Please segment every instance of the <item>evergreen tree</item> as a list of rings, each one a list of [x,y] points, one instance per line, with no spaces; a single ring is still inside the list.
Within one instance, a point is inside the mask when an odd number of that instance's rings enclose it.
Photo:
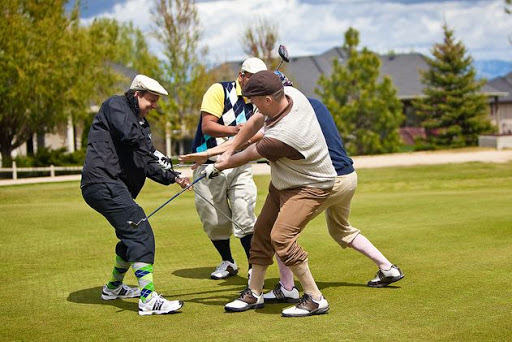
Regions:
[[[357,155],[387,153],[397,151],[401,144],[399,132],[399,127],[404,119],[401,102],[397,97],[397,93],[389,76],[383,76],[380,82],[379,77],[380,59],[376,54],[363,47],[362,51],[356,51],[359,43],[359,32],[350,27],[345,34],[345,42],[343,48],[348,57],[344,65],[334,58],[332,74],[328,76],[322,75],[319,81],[320,90],[316,90],[332,114],[339,130],[344,139],[345,146],[349,153]]]
[[[419,118],[423,120],[422,125],[426,131],[426,142],[431,148],[444,147],[460,147],[476,145],[478,141],[478,135],[491,131],[491,125],[488,116],[488,106],[485,96],[479,92],[486,81],[475,79],[476,71],[472,64],[472,58],[466,54],[465,46],[459,41],[455,41],[453,32],[445,23],[443,27],[444,35],[444,41],[434,45],[432,52],[433,58],[426,58],[429,69],[421,73],[425,97],[413,103]]]

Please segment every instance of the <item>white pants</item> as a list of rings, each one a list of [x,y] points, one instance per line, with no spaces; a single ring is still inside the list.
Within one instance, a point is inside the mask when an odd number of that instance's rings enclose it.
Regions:
[[[237,168],[222,171],[218,176],[210,180],[204,179],[194,185],[194,191],[197,192],[214,204],[218,209],[229,216],[237,225],[242,227],[243,231],[235,225],[221,213],[199,196],[195,194],[195,200],[196,210],[201,220],[205,232],[211,240],[227,240],[233,233],[238,239],[253,233],[254,226],[256,219],[254,212],[256,203],[257,191],[252,175],[252,169],[251,165],[244,165]],[[198,177],[206,166],[200,166],[194,172],[194,178]]]

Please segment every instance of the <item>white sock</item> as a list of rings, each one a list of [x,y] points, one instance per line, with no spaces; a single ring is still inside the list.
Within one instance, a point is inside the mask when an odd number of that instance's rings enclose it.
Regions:
[[[389,270],[392,265],[386,257],[369,241],[366,237],[359,233],[354,240],[349,244],[349,246],[372,260],[381,270]]]

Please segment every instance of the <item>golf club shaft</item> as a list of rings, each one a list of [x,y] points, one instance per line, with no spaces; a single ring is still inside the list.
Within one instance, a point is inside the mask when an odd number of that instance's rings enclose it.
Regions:
[[[258,161],[254,161],[248,162],[245,164],[243,165],[256,164],[265,164],[269,165],[269,164],[268,160],[262,160]],[[183,164],[179,163],[181,164],[176,164],[175,167],[190,167],[194,165],[193,163],[187,163]],[[199,165],[204,166],[210,165],[208,163],[204,163]]]
[[[235,222],[225,213],[216,207],[212,202],[207,199],[202,195],[195,189],[193,189],[194,193],[200,197],[210,205],[224,216],[236,226],[245,234],[247,234],[247,233],[240,225]]]
[[[190,188],[196,183],[202,179],[206,177],[206,175],[202,175],[199,177],[186,187],[172,197],[160,206],[149,215],[145,218],[148,219],[174,199]]]

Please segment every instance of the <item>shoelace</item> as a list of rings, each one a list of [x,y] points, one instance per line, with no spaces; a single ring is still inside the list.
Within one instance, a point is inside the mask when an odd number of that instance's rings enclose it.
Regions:
[[[252,297],[252,292],[249,287],[246,287],[245,289],[240,292],[239,298],[243,298],[245,295],[250,294]]]
[[[228,262],[227,261],[223,261],[216,269],[217,272],[223,270],[221,271],[226,271],[228,266],[229,266]]]
[[[311,296],[308,294],[304,294],[300,299],[298,304],[296,305],[297,307],[300,306],[305,305],[308,301],[308,299],[309,301],[311,297],[311,301],[312,300]]]

